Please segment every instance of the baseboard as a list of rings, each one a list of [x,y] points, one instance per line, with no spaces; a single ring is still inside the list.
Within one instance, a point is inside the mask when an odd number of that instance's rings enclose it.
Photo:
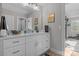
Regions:
[[[64,51],[59,51],[55,49],[51,48],[50,50],[53,52],[54,52],[62,56],[64,56]]]

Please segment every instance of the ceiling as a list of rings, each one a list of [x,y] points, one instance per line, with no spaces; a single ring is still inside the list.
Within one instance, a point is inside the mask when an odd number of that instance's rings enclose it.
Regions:
[[[27,14],[29,14],[35,11],[37,10],[34,10],[34,9],[27,6],[28,7],[23,6],[23,4],[21,3],[2,3],[2,8],[3,8],[17,12]]]

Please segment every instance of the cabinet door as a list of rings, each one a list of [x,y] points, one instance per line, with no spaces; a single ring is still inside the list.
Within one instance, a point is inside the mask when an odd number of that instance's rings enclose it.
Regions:
[[[36,38],[36,43],[37,43],[36,47],[37,51],[36,49],[37,53],[37,55],[41,55],[43,53],[41,51],[43,47],[44,46],[42,40],[41,42],[42,38],[40,35],[38,35],[34,38]]]
[[[22,44],[26,43],[25,42],[25,37],[19,37],[17,38],[9,39],[3,40],[4,45],[3,43],[4,48],[8,48],[12,47]]]
[[[35,44],[36,46],[36,41],[34,37],[32,36],[30,36],[26,38],[26,56],[35,56],[36,54],[36,49]]]
[[[4,56],[25,56],[25,44],[24,44],[14,47],[6,49],[4,49]]]
[[[42,40],[41,40],[43,43],[45,49],[50,48],[50,39],[49,34],[44,34],[46,35],[42,35]]]
[[[50,46],[49,47],[50,41],[50,39],[47,34],[42,34],[44,35],[38,35],[37,38],[37,55],[39,55],[43,53],[48,50]]]
[[[40,35],[35,35],[26,37],[26,55],[29,56],[33,56],[40,55],[49,49],[50,45],[49,47],[50,37],[49,39],[48,35],[44,34],[46,35],[42,34]]]

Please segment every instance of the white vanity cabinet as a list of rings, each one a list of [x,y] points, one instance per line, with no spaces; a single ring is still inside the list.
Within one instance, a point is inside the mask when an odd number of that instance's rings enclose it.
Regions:
[[[4,49],[4,56],[25,56],[25,44],[24,44],[14,47],[6,49]]]
[[[23,44],[25,44],[25,37],[14,37],[16,38],[12,38],[3,40],[3,46],[4,48],[8,48],[16,46]]]
[[[26,38],[26,56],[38,56],[42,54],[47,51],[50,47],[50,43],[49,45],[50,41],[49,34],[47,33],[42,33],[40,34],[35,35],[31,35],[27,37]]]
[[[0,38],[0,55],[5,56],[38,56],[44,53],[50,48],[50,43],[49,45],[50,41],[49,34],[47,33],[32,33],[28,34],[18,35],[11,36]]]
[[[50,38],[48,34],[46,33],[42,34],[36,36],[37,45],[36,50],[37,48],[37,55],[40,55],[45,52],[50,48]]]
[[[31,36],[27,36],[26,39],[26,56],[36,56],[36,40],[34,36],[35,35],[29,35]]]
[[[25,54],[25,37],[14,37],[16,38],[12,38],[4,39],[3,42],[3,55],[6,56],[24,56]]]

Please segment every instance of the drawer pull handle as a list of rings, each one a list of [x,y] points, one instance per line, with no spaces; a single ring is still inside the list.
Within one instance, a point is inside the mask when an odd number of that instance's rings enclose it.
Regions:
[[[21,50],[18,50],[14,52],[12,53],[15,54],[19,52]]]
[[[12,43],[19,43],[19,41],[15,41]]]

